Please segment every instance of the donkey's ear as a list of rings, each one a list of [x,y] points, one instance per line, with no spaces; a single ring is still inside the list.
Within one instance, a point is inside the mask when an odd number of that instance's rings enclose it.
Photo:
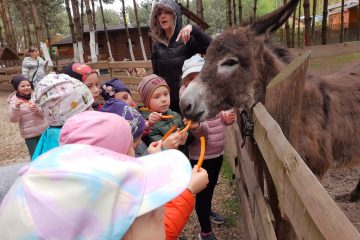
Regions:
[[[255,32],[259,35],[261,34],[265,34],[267,35],[272,32],[276,31],[290,16],[295,9],[299,1],[300,0],[290,0],[287,4],[276,10],[257,19],[253,22],[250,25],[250,29]]]

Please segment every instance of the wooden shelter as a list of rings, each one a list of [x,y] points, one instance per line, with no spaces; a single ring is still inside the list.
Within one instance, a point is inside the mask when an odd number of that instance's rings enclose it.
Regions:
[[[350,28],[356,28],[358,25],[359,20],[358,11],[358,4],[359,4],[358,0],[349,0],[344,3],[344,27],[345,29]],[[337,3],[328,7],[328,11],[329,23],[330,29],[336,30],[340,29],[341,19],[341,3]]]
[[[110,43],[113,57],[115,61],[121,61],[125,59],[131,59],[130,55],[128,43],[124,25],[120,24],[118,25],[109,25],[107,26]],[[57,48],[59,59],[73,59],[73,47],[71,35],[69,35],[64,38],[58,41],[53,43],[52,46]],[[107,43],[106,44],[105,32],[102,27],[98,27],[96,32],[97,34],[99,53],[99,61],[107,61],[109,57]],[[134,54],[136,60],[143,60],[138,32],[137,27],[129,27],[130,39],[131,37]],[[148,58],[150,58],[151,53],[151,49],[152,43],[149,32],[149,27],[141,27],[142,35],[144,43],[145,51]],[[84,26],[83,41],[84,52],[84,56],[86,63],[90,56],[90,49],[89,45],[90,37],[89,33],[88,26]]]
[[[18,56],[9,48],[7,47],[3,47],[5,48],[0,48],[0,66],[1,68],[10,67],[20,64],[20,60]]]

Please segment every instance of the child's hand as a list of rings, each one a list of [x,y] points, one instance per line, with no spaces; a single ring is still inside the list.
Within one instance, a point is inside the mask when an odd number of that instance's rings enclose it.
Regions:
[[[236,114],[232,108],[231,110],[225,111],[223,113],[223,119],[226,124],[231,124],[235,122],[237,118]]]
[[[17,108],[19,108],[22,103],[23,105],[23,101],[17,100],[16,99],[15,106]]]
[[[39,111],[39,109],[37,105],[33,103],[30,103],[28,107],[31,112],[35,113]]]
[[[199,122],[192,122],[190,126],[190,128],[191,130],[199,128],[200,124]],[[185,118],[183,120],[185,127],[187,125],[190,120]]]
[[[177,149],[180,143],[180,135],[178,131],[173,133],[170,136],[164,140],[163,145],[165,147],[168,149]]]
[[[206,170],[202,168],[198,169],[198,166],[195,165],[192,171],[192,176],[190,182],[187,187],[193,194],[196,194],[202,191],[207,185],[209,181],[208,178],[208,174]]]
[[[151,127],[155,124],[161,120],[161,118],[162,114],[157,112],[152,112],[149,116],[148,120],[149,126],[150,127]]]
[[[188,135],[188,132],[183,132],[185,133],[180,134],[180,143],[178,144],[182,145],[185,145]]]
[[[163,143],[162,140],[158,140],[160,141],[153,142],[150,144],[147,150],[148,153],[150,154],[155,153],[163,151],[162,150]]]

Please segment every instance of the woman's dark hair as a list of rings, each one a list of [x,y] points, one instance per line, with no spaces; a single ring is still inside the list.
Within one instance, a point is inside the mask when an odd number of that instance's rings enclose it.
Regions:
[[[28,50],[29,53],[31,53],[37,50],[38,50],[38,48],[34,46],[31,46]]]

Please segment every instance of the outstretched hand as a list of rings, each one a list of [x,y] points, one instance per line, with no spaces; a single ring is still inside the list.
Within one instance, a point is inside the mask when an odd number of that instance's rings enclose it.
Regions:
[[[188,41],[189,41],[192,30],[192,25],[189,24],[187,25],[182,29],[180,31],[177,37],[176,41],[179,41],[181,39],[185,45]]]
[[[202,191],[207,185],[209,181],[208,176],[208,174],[206,170],[202,168],[199,169],[197,165],[195,165],[192,171],[192,176],[190,182],[187,187],[192,193],[196,194]]]

